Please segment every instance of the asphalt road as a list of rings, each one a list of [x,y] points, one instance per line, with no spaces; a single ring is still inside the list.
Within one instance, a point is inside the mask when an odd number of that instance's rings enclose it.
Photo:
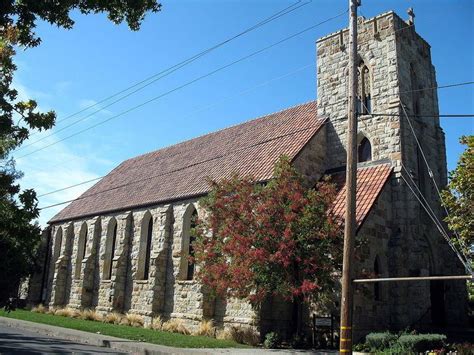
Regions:
[[[60,339],[43,336],[36,333],[8,327],[0,325],[0,354],[125,354],[107,348],[91,346]]]

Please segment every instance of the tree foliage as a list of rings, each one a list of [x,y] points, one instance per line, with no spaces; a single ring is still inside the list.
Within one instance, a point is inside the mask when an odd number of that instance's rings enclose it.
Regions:
[[[460,137],[460,142],[467,146],[459,160],[456,168],[450,174],[450,180],[448,185],[448,189],[442,192],[443,202],[449,213],[445,219],[450,229],[458,234],[461,241],[454,240],[452,241],[468,255],[470,252],[470,248],[474,243],[474,135]]]
[[[278,296],[293,302],[314,301],[322,291],[331,292],[338,281],[336,270],[340,269],[342,242],[340,223],[328,212],[335,195],[334,186],[326,182],[319,183],[316,189],[306,189],[302,179],[291,165],[288,159],[284,157],[276,165],[274,178],[265,185],[258,184],[250,178],[240,178],[236,176],[217,182],[211,182],[212,190],[201,202],[207,216],[201,219],[194,231],[196,238],[194,246],[195,254],[195,261],[199,266],[196,277],[219,296],[246,299],[258,306],[267,296]]]
[[[4,306],[15,293],[21,279],[29,274],[34,268],[34,257],[40,238],[40,227],[33,222],[38,216],[36,193],[31,189],[22,191],[17,181],[22,175],[15,167],[15,161],[8,155],[29,137],[31,130],[45,130],[54,127],[56,116],[53,111],[42,113],[37,111],[37,102],[33,100],[22,101],[18,97],[18,93],[12,85],[13,78],[16,67],[14,60],[15,50],[19,48],[25,49],[39,45],[41,40],[34,32],[36,25],[39,20],[68,29],[72,28],[74,23],[69,14],[74,10],[84,14],[103,12],[107,14],[109,19],[115,23],[126,21],[132,30],[138,30],[141,22],[148,11],[156,12],[160,10],[160,4],[155,0],[121,0],[117,1],[97,0],[65,0],[49,1],[27,0],[2,0],[0,4],[0,261],[0,306]]]

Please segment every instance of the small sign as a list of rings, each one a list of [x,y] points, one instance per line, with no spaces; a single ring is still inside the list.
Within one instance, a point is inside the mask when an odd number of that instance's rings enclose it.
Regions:
[[[316,317],[315,320],[315,325],[319,327],[331,327],[332,325],[332,321],[331,317]]]

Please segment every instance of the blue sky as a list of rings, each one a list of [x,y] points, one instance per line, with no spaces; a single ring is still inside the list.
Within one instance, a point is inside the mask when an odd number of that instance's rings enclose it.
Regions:
[[[25,172],[22,187],[34,187],[40,194],[103,175],[125,159],[290,106],[316,98],[315,39],[347,26],[347,14],[282,44],[123,116],[32,155],[18,159],[18,168]],[[40,22],[37,31],[44,41],[39,47],[18,52],[16,60],[19,68],[14,80],[23,98],[36,98],[42,109],[56,109],[59,120],[130,85],[189,57],[239,32],[292,3],[288,1],[189,0],[185,1],[164,1],[162,13],[147,15],[140,31],[132,33],[125,24],[115,26],[102,15],[82,15],[74,13],[75,27],[68,31]],[[470,0],[407,1],[399,0],[363,0],[360,10],[364,16],[370,17],[392,9],[405,19],[408,6],[415,9],[416,31],[432,45],[432,58],[437,71],[438,85],[474,80],[474,2]],[[139,92],[72,127],[14,154],[18,157],[117,114],[123,111],[314,24],[340,13],[347,8],[347,0],[314,0],[302,8],[232,42]],[[440,120],[446,135],[448,168],[453,169],[463,148],[458,144],[459,136],[474,133],[473,118],[450,118]],[[457,88],[439,90],[440,113],[474,113],[474,85]],[[75,198],[90,185],[80,187],[40,198],[40,205],[43,206]],[[59,208],[43,210],[40,220],[43,225]],[[57,129],[84,116],[87,112],[57,125]],[[31,143],[45,135],[41,134],[30,138]]]

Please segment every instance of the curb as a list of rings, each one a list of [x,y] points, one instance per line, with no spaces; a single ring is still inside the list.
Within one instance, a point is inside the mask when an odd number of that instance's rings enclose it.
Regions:
[[[245,355],[257,354],[288,355],[292,354],[299,355],[307,355],[311,354],[318,355],[334,355],[339,353],[336,351],[322,351],[279,349],[262,349],[256,348],[248,349],[226,348],[205,349],[193,348],[178,348],[142,342],[136,342],[131,340],[93,333],[44,324],[4,317],[0,317],[0,325],[36,333],[42,335],[83,344],[112,349],[123,352],[135,354],[160,355],[170,355],[168,354],[181,355],[197,354],[208,355],[216,354]]]
[[[47,336],[94,346],[108,348],[134,354],[164,355],[173,354],[180,355],[197,354],[214,354],[207,349],[182,349],[171,347],[147,343],[135,342],[130,340],[104,335],[65,328],[27,321],[19,320],[10,318],[0,317],[0,325],[6,326],[12,328],[21,329]]]

